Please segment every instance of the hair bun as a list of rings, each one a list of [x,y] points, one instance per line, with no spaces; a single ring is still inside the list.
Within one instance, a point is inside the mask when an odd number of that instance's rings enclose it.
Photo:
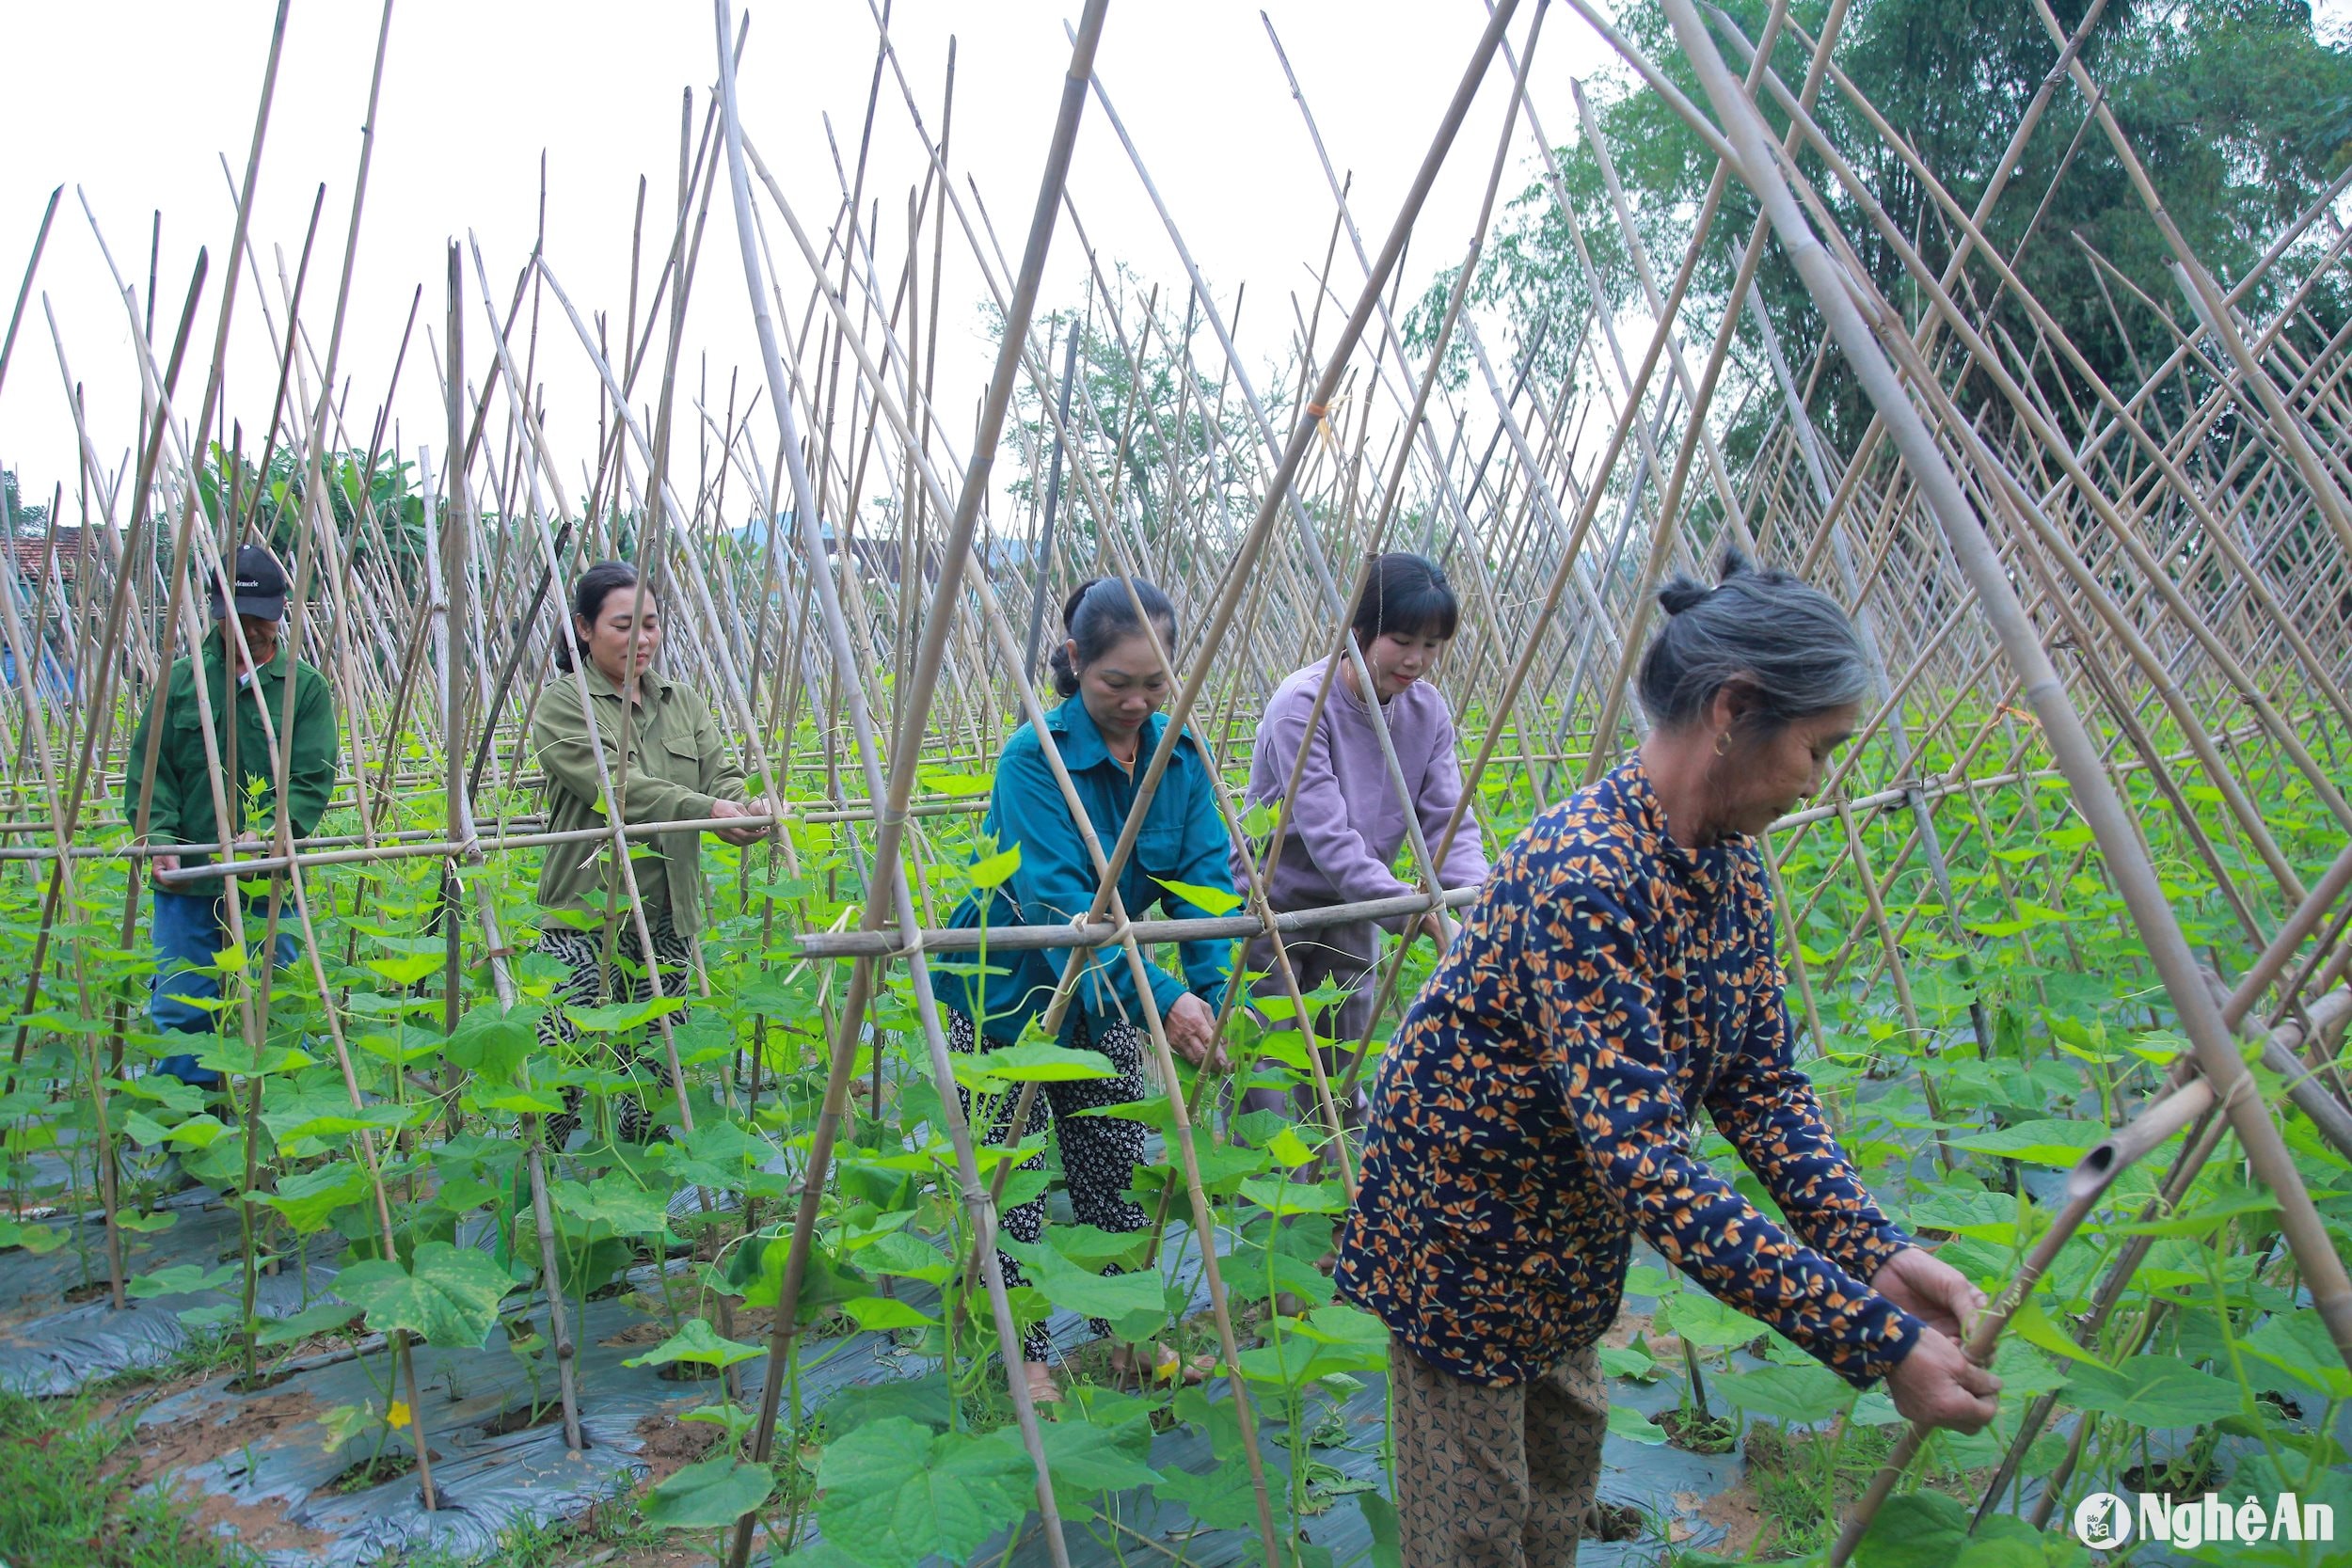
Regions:
[[[1695,608],[1707,600],[1714,591],[1685,576],[1677,575],[1658,591],[1658,600],[1668,615],[1677,615]]]
[[[1753,574],[1756,568],[1746,554],[1737,545],[1725,544],[1723,548],[1717,574],[1719,583],[1728,583],[1737,578]]]
[[[1063,608],[1063,625],[1066,632],[1073,628],[1081,607],[1091,590],[1106,579],[1099,577],[1086,579],[1077,585],[1066,599]]]

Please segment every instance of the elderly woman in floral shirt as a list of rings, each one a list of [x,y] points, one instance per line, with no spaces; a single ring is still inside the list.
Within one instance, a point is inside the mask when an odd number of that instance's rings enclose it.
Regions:
[[[1756,571],[1733,552],[1713,589],[1679,578],[1659,595],[1668,618],[1640,669],[1640,697],[1655,726],[1635,756],[1536,820],[1502,858],[1452,949],[1413,1004],[1377,1077],[1357,1203],[1340,1239],[1339,1290],[1389,1323],[1402,1557],[1416,1568],[1546,1568],[1571,1563],[1597,1478],[1608,1402],[1594,1347],[1614,1320],[1636,1232],[1713,1295],[1777,1329],[1859,1387],[1884,1377],[1902,1415],[1973,1433],[1994,1418],[1999,1383],[1961,1353],[1962,1325],[1983,1299],[1959,1273],[1921,1249],[1878,1208],[1833,1137],[1811,1085],[1797,1069],[1757,834],[1820,784],[1827,759],[1854,728],[1867,669],[1856,633],[1834,601],[1784,573]],[[1788,1218],[1776,1226],[1692,1151],[1702,1104]]]

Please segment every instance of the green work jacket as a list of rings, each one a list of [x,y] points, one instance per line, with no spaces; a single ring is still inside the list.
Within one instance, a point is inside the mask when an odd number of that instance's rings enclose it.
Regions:
[[[309,837],[326,812],[337,777],[340,740],[331,689],[322,673],[296,658],[283,641],[274,659],[236,691],[235,767],[241,786],[224,791],[231,837],[248,827],[265,835],[274,824],[276,756],[264,729],[260,706],[265,703],[273,731],[286,722],[285,682],[294,681],[293,728],[286,806],[293,837]],[[147,841],[151,844],[207,843],[221,837],[211,784],[215,766],[208,758],[195,684],[195,660],[183,657],[175,662],[161,698],[151,703],[133,734],[124,780],[124,815],[135,826],[138,821],[140,788],[151,732],[163,725],[147,822]],[[230,682],[223,650],[216,638],[206,641],[201,659],[213,720],[214,744],[221,767],[229,763],[228,724]],[[259,784],[258,809],[247,814],[247,793]],[[190,855],[183,863],[192,866],[208,863],[209,855]]]
[[[691,689],[648,670],[639,678],[639,705],[630,721],[626,779],[622,778],[620,738],[625,704],[618,689],[591,663],[582,672],[594,710],[596,736],[593,745],[573,673],[558,671],[537,695],[532,743],[546,778],[548,831],[558,832],[606,827],[605,798],[596,759],[601,750],[604,773],[624,788],[623,816],[628,823],[707,819],[717,800],[747,803],[744,771],[729,758],[707,701]],[[648,921],[665,911],[679,936],[698,933],[704,895],[700,831],[628,841],[637,885]],[[613,866],[611,841],[551,845],[545,853],[537,895],[543,909],[597,911],[607,898],[619,906],[627,890]]]

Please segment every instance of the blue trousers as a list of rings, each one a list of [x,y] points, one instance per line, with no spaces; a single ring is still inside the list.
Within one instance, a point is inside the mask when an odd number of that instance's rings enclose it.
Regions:
[[[156,955],[156,972],[151,983],[150,1018],[160,1031],[208,1035],[221,1030],[230,1014],[196,1005],[197,1001],[217,1000],[221,994],[216,975],[209,972],[229,941],[224,895],[193,895],[156,889],[150,926]],[[156,1070],[199,1087],[211,1088],[221,1083],[219,1073],[197,1066],[198,1053],[165,1056]],[[294,935],[281,927],[275,944],[274,966],[282,970],[293,962],[300,949]],[[257,911],[247,912],[246,927],[250,933],[264,916]]]

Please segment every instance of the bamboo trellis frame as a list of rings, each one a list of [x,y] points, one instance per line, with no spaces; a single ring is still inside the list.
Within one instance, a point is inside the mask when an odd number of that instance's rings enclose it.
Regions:
[[[425,333],[446,415],[438,449],[417,446],[426,537],[409,548],[405,507],[348,494],[348,520],[330,502],[329,456],[366,451],[363,474],[401,447],[389,388],[363,445],[337,379],[373,135],[365,133],[324,354],[311,345],[310,245],[270,299],[248,234],[284,8],[225,261],[200,262],[167,349],[126,289],[145,408],[132,463],[110,470],[75,408],[82,529],[68,548],[54,505],[37,572],[11,550],[0,578],[17,681],[0,719],[0,862],[24,860],[56,911],[81,866],[120,859],[130,870],[122,936],[136,936],[144,862],[139,825],[109,822],[91,803],[149,773],[123,721],[207,634],[195,609],[234,534],[202,499],[202,453],[244,447],[222,404],[223,368],[243,263],[280,370],[262,461],[299,454],[293,640],[330,677],[345,718],[351,827],[154,880],[209,886],[229,870],[280,873],[323,995],[331,995],[312,923],[313,878],[331,867],[425,858],[442,868],[452,1012],[463,951],[481,951],[514,1001],[486,860],[583,837],[533,831],[526,751],[563,583],[628,540],[669,610],[671,671],[714,695],[748,769],[777,804],[764,869],[745,856],[739,897],[789,922],[774,890],[810,846],[838,847],[860,891],[857,930],[801,932],[774,962],[850,962],[849,985],[828,996],[829,1077],[796,1211],[783,1299],[795,1301],[870,1008],[901,965],[941,1097],[981,1282],[1009,1363],[1020,1342],[990,1241],[1003,1186],[984,1182],[953,1093],[928,956],[963,949],[923,870],[937,829],[981,803],[915,798],[923,770],[982,768],[1017,723],[1069,789],[1036,686],[1043,610],[1084,577],[1136,572],[1166,586],[1180,607],[1172,709],[1223,759],[1294,665],[1346,663],[1349,566],[1382,547],[1423,545],[1466,588],[1464,631],[1436,679],[1486,727],[1466,768],[1465,807],[1492,781],[1545,802],[1608,767],[1645,725],[1629,682],[1653,589],[1725,542],[1819,577],[1855,612],[1873,657],[1873,701],[1827,801],[1792,815],[1772,847],[1785,919],[1850,876],[1866,894],[1867,923],[1831,955],[1790,956],[1811,1035],[1819,994],[1890,980],[1905,1034],[1944,1049],[1913,994],[1906,944],[1926,918],[1970,949],[1953,868],[1997,837],[1998,816],[2042,825],[2037,784],[2061,778],[2090,832],[2070,869],[2120,894],[2195,1069],[2150,1101],[2100,1166],[2108,1181],[2159,1128],[2200,1128],[2166,1181],[2184,1191],[2226,1126],[2277,1196],[2292,1252],[2340,1354],[2352,1360],[2351,1280],[2233,1044],[2257,1027],[2296,1106],[2351,1158],[2352,1122],[2330,1069],[2351,947],[2343,862],[2308,888],[2248,791],[2258,772],[2292,778],[2351,829],[2337,732],[2352,655],[2352,329],[2326,335],[2309,314],[2352,239],[2340,208],[2352,170],[2282,228],[2245,277],[2214,279],[2172,225],[2081,55],[2099,5],[2070,36],[2039,0],[2052,68],[2022,110],[1999,175],[1965,207],[1836,63],[1845,3],[1833,5],[1817,39],[1775,5],[1756,41],[1720,14],[1661,0],[1705,103],[1691,101],[1584,0],[1566,1],[1692,128],[1716,160],[1712,182],[1670,271],[1653,257],[1581,90],[1574,112],[1610,211],[1579,211],[1523,87],[1548,6],[1497,0],[1413,184],[1376,254],[1270,23],[1333,207],[1331,240],[1269,399],[1238,347],[1238,293],[1229,303],[1194,262],[1092,46],[1106,21],[1094,0],[1073,35],[1062,106],[1017,268],[1000,245],[977,181],[951,164],[952,63],[938,134],[882,27],[853,170],[831,198],[796,211],[736,112],[734,62],[745,38],[714,2],[718,88],[683,111],[670,232],[644,296],[642,185],[627,312],[585,317],[557,282],[561,259],[533,251],[501,310],[481,248],[452,244],[441,327]],[[2112,309],[2164,321],[2176,347],[2132,387],[2110,386],[2014,271],[2033,227],[2006,256],[1985,233],[2029,135],[2061,113],[2081,115],[2060,174],[2096,138],[2164,235],[2188,309],[2177,318],[2076,236]],[[1548,318],[1524,341],[1492,347],[1466,295],[1513,159],[1534,162],[1577,256],[1587,310],[1573,332]],[[1481,94],[1510,103],[1459,276],[1425,352],[1397,319],[1398,256]],[[1084,235],[1084,201],[1064,180],[1089,103],[1163,221],[1185,298],[1106,276]],[[2257,958],[2225,1004],[2201,972],[2122,785],[2171,802]],[[758,365],[719,407],[679,364],[687,304],[721,181],[753,312]],[[1136,809],[1108,846],[1083,832],[1101,891],[1085,921],[995,932],[995,945],[1073,951],[1053,1017],[1089,963],[1140,967],[1174,924],[1131,919],[1115,895],[1176,728],[1143,772]],[[1006,325],[976,430],[934,399],[951,230]],[[1196,927],[1219,939],[1263,935],[1302,1021],[1283,936],[1344,919],[1460,907],[1437,878],[1462,815],[1410,844],[1417,893],[1363,908],[1277,916],[1258,894],[1246,912]],[[540,320],[552,302],[580,346],[599,397],[592,459],[568,475],[547,427],[539,379],[568,358]],[[868,189],[870,144],[887,70],[927,152],[901,226]],[[1940,267],[1879,206],[1864,168],[1899,166],[1956,241]],[[1767,258],[1794,268],[1829,331],[1815,344],[1784,344],[1755,291]],[[1833,356],[1867,393],[1874,417],[1850,451],[1833,451],[1812,411]],[[1862,213],[1908,277],[1909,313],[1881,296],[1815,181]],[[120,1069],[123,1025],[91,1057],[111,1285],[122,1302],[108,1145],[107,1075]],[[1041,1539],[1065,1562],[1044,1447],[1024,1386],[1009,1395],[1035,1470]],[[1040,309],[1057,231],[1087,248],[1081,310]],[[47,989],[93,1006],[75,960],[41,936],[24,1011]],[[1216,1228],[1188,1133],[1193,1111],[1172,1099],[1173,1139],[1199,1234]],[[215,275],[221,295],[203,392],[183,389],[199,305]],[[1613,300],[1585,244],[1610,225],[1632,260],[1632,296]],[[45,214],[0,350],[6,383],[57,202]],[[1043,487],[1008,507],[992,466],[1009,441]],[[559,1307],[553,1337],[568,1438],[579,1441],[572,1346]],[[1310,1062],[1342,1176],[1353,1185],[1337,1104],[1311,1038]],[[1743,475],[1726,391],[1769,413]],[[1212,1247],[1203,1247],[1213,1314],[1230,1365],[1239,1351]],[[1700,262],[1738,258],[1706,322],[1692,292]],[[1750,233],[1715,232],[1734,182],[1761,204]],[[1141,1021],[1164,1084],[1178,1080],[1150,989]],[[690,1130],[689,1079],[664,1022],[664,1077]],[[1248,1442],[1260,1534],[1279,1558],[1257,1443]],[[236,1025],[256,1053],[269,1022],[265,984]],[[755,1455],[774,1440],[782,1377],[768,1377]],[[326,1022],[355,1106],[362,1099],[336,1007]],[[1118,396],[1071,395],[1102,361],[1117,366]],[[438,826],[401,825],[403,800],[437,794]],[[1923,878],[1941,918],[1897,904],[1898,886]],[[691,822],[598,829],[625,867],[624,841]],[[1825,97],[1869,145],[1842,146],[1820,113]],[[529,1176],[544,1243],[548,1202],[535,1136]],[[769,1354],[780,1360],[801,1328],[787,1304]],[[1565,374],[1543,368],[1546,334],[1569,342]],[[1384,1009],[1405,966],[1401,945],[1380,971]],[[2030,892],[1988,860],[2002,904]],[[1849,1523],[1844,1557],[1898,1466]],[[65,334],[42,300],[68,397]],[[2034,329],[2021,343],[2000,319],[2014,305]],[[1967,1022],[1979,1054],[1991,1048],[1981,1007]],[[2186,808],[2191,789],[2221,809],[2209,822]],[[1989,1317],[1969,1348],[1983,1356],[2000,1329]]]

